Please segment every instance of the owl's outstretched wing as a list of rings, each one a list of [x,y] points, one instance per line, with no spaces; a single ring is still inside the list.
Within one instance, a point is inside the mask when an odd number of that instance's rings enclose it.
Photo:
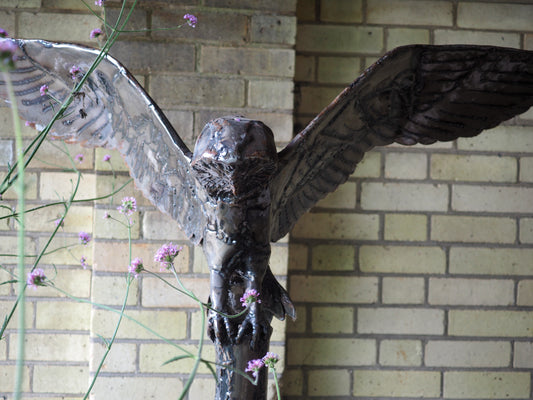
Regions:
[[[103,147],[118,150],[123,155],[138,189],[160,210],[172,216],[193,243],[198,244],[202,239],[205,222],[201,199],[203,190],[191,173],[190,162],[191,153],[159,108],[127,70],[118,62],[108,55],[99,64],[89,77],[66,111],[65,116],[54,123],[50,132],[51,136],[90,147]],[[9,73],[13,85],[20,117],[40,127],[46,126],[59,108],[61,102],[67,98],[78,79],[88,70],[100,51],[77,45],[52,43],[38,40],[14,40],[18,47],[15,56],[15,69]],[[5,80],[0,80],[0,97],[9,102]],[[40,89],[45,84],[48,88],[47,94],[41,96]]]
[[[438,46],[413,45],[398,48],[385,55],[347,88],[279,153],[280,167],[272,183],[272,207],[273,211],[271,240],[276,241],[290,231],[300,216],[315,205],[317,201],[346,181],[366,152],[374,147],[395,142],[408,145],[419,143],[426,144],[473,136],[527,110],[533,103],[533,52],[502,48],[478,46]]]

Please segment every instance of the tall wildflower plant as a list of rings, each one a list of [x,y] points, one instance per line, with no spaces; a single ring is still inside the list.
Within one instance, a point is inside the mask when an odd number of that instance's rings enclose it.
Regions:
[[[132,227],[135,223],[135,216],[138,211],[136,198],[124,197],[117,209],[120,215],[116,218],[106,212],[104,218],[121,224],[128,232],[129,266],[123,266],[126,277],[125,291],[121,307],[117,309],[76,297],[55,285],[53,273],[40,266],[42,258],[62,249],[69,251],[72,246],[85,247],[92,241],[91,234],[81,231],[78,235],[78,243],[52,249],[52,242],[59,230],[64,227],[66,217],[72,205],[108,198],[112,200],[131,180],[115,190],[116,175],[111,163],[111,156],[106,154],[102,161],[110,163],[113,176],[112,192],[96,198],[80,199],[78,193],[82,176],[77,167],[84,161],[83,153],[72,156],[65,150],[76,178],[72,183],[72,191],[68,197],[55,202],[28,208],[25,202],[24,180],[25,170],[35,157],[55,122],[63,117],[76,95],[81,92],[88,76],[93,72],[109,51],[119,35],[126,32],[125,27],[139,1],[123,2],[116,22],[109,25],[105,11],[105,0],[96,0],[95,5],[103,8],[103,16],[83,0],[79,0],[85,4],[102,26],[88,31],[88,37],[99,41],[105,37],[99,54],[86,73],[82,73],[76,65],[72,65],[69,70],[73,85],[70,95],[62,102],[54,98],[47,85],[42,85],[39,90],[41,96],[46,96],[58,111],[42,131],[24,148],[22,142],[21,126],[8,73],[13,67],[14,42],[8,41],[0,42],[0,70],[7,85],[11,100],[17,160],[13,165],[8,165],[8,170],[0,185],[0,209],[7,210],[7,215],[0,216],[0,220],[16,221],[18,232],[18,249],[16,255],[1,255],[17,257],[17,272],[11,272],[0,263],[0,267],[12,275],[8,283],[18,283],[18,296],[11,310],[2,322],[0,329],[0,340],[4,339],[4,333],[17,311],[18,315],[17,363],[13,399],[21,399],[25,337],[25,293],[27,288],[38,291],[43,286],[53,289],[75,301],[86,304],[119,315],[111,338],[102,338],[105,344],[105,351],[93,375],[83,399],[88,398],[114,343],[122,320],[128,319],[175,349],[180,354],[168,360],[164,364],[177,362],[183,359],[193,359],[194,363],[179,398],[185,398],[194,380],[200,364],[204,363],[216,379],[215,363],[202,357],[204,335],[200,334],[197,352],[193,352],[168,339],[148,326],[128,315],[126,309],[131,283],[145,273],[153,275],[178,292],[193,299],[198,305],[201,318],[201,332],[205,331],[205,317],[207,309],[212,309],[210,305],[203,302],[183,284],[175,267],[176,260],[182,248],[171,243],[164,244],[155,254],[153,262],[160,264],[162,270],[171,272],[176,284],[146,269],[144,260],[132,254]],[[53,221],[54,229],[37,254],[25,254],[25,216],[46,207],[62,206],[62,213]],[[269,353],[263,359],[253,360],[246,371],[234,370],[252,382],[257,382],[257,370],[266,366],[273,372],[279,398],[279,393],[274,364],[278,357]],[[248,312],[249,306],[255,302],[261,303],[259,292],[246,292],[241,300],[243,309],[238,315],[223,315],[229,318],[237,318]],[[2,203],[2,198],[10,187],[16,187],[17,199],[16,210]],[[198,20],[193,14],[184,14],[182,26],[196,27]],[[79,261],[81,268],[90,268],[87,258],[84,254]],[[0,37],[7,37],[8,33],[0,28]],[[26,125],[36,125],[27,120]],[[26,266],[31,259],[31,265]]]

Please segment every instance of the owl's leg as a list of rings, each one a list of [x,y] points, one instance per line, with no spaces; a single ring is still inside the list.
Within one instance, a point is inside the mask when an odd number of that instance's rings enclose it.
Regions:
[[[208,334],[213,342],[217,341],[223,344],[228,344],[233,343],[234,329],[232,328],[230,320],[227,316],[235,314],[235,312],[229,304],[229,295],[228,297],[229,284],[228,280],[224,273],[215,269],[211,269],[211,286],[210,297],[211,309],[208,313],[209,317],[208,322]]]

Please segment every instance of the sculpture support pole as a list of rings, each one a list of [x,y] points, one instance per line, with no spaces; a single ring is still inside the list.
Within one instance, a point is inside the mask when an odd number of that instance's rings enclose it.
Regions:
[[[228,368],[217,366],[217,380],[215,400],[267,400],[268,368],[261,368],[259,372],[257,385],[255,385],[247,379],[239,374]],[[216,360],[218,364],[226,365],[236,370],[243,371],[246,369],[247,365],[250,360],[262,358],[269,351],[269,338],[265,340],[260,340],[252,349],[250,345],[250,337],[244,337],[239,344],[221,345],[217,339],[215,344],[216,352]]]

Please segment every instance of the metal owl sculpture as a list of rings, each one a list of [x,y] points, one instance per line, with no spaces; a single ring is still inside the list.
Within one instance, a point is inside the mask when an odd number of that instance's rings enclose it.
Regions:
[[[262,303],[253,303],[242,317],[231,319],[209,311],[209,335],[216,345],[218,362],[242,370],[250,359],[259,358],[268,350],[271,318],[295,317],[295,310],[287,293],[276,280],[269,267],[270,244],[288,233],[302,214],[346,180],[369,149],[395,142],[408,145],[425,144],[473,136],[527,110],[533,103],[533,52],[494,47],[413,45],[398,48],[388,53],[367,70],[348,87],[278,154],[272,131],[261,122],[233,116],[216,119],[206,124],[192,153],[159,108],[132,76],[119,62],[108,55],[87,79],[82,96],[77,96],[67,110],[66,117],[56,122],[51,132],[54,137],[88,146],[118,149],[125,159],[137,187],[161,211],[171,216],[194,244],[202,246],[210,269],[211,279],[210,301],[213,308],[225,314],[237,314],[243,309],[239,299],[245,291],[253,289],[260,293]],[[99,52],[82,46],[16,39],[15,69],[11,73],[20,115],[24,119],[45,127],[55,112],[47,96],[40,96],[39,87],[46,84],[51,95],[62,102],[74,87],[69,70],[75,64],[85,73]],[[265,399],[266,373],[262,371],[257,388],[230,369],[218,367],[217,399]],[[5,86],[1,81],[0,96],[7,98]]]

